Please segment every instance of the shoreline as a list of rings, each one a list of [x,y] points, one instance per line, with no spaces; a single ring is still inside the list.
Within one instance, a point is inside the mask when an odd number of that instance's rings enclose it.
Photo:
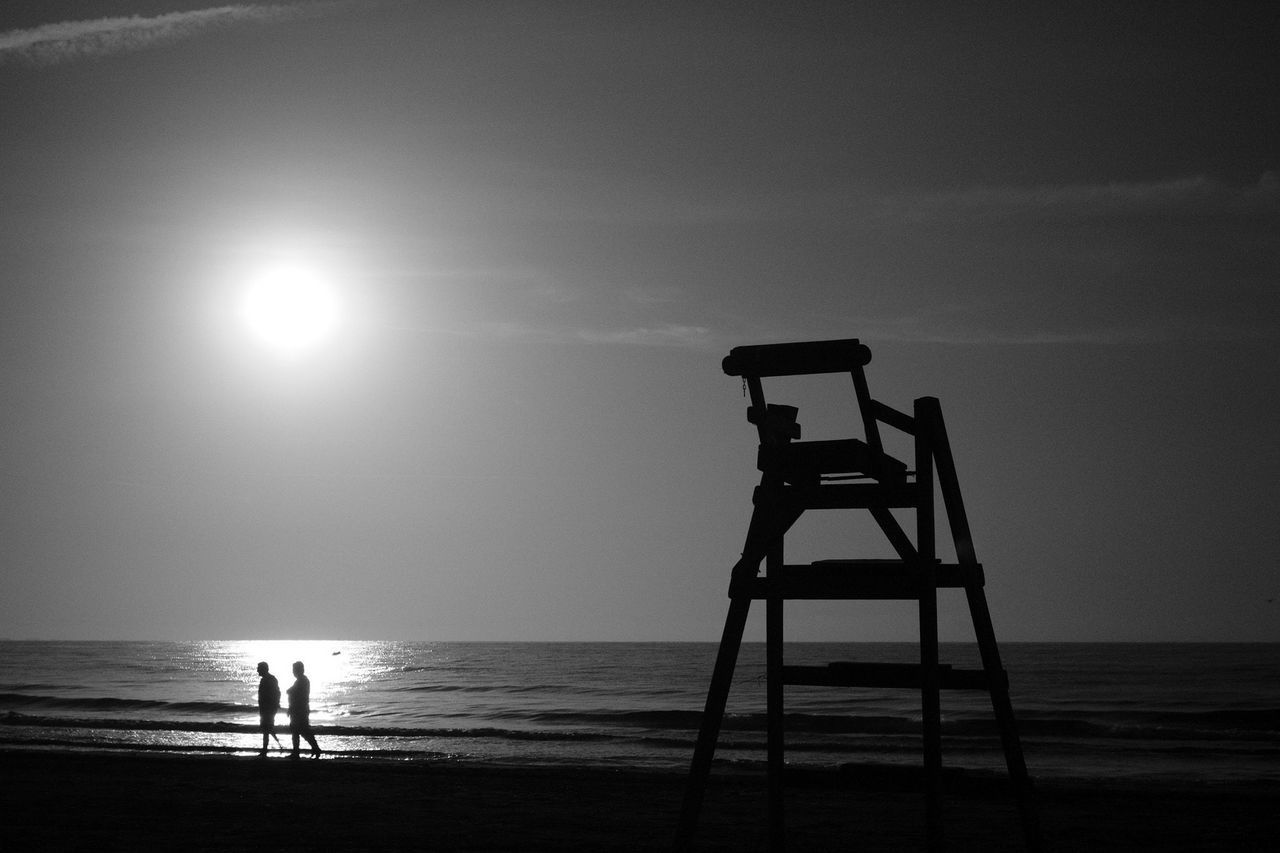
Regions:
[[[310,849],[484,851],[657,851],[671,849],[686,774],[659,770],[544,767],[340,758],[292,761],[235,755],[0,749],[0,846],[7,850]],[[1046,851],[1242,851],[1271,849],[1280,833],[1280,785],[1269,783],[1141,783],[1119,780],[1088,784],[1039,782],[1036,792]],[[917,775],[897,768],[863,767],[844,771],[800,771],[787,779],[787,838],[792,850],[923,850],[923,803]],[[948,777],[944,808],[948,850],[1025,850],[1014,801],[1003,778],[957,774]],[[765,781],[763,773],[715,768],[709,782],[694,850],[764,850]]]

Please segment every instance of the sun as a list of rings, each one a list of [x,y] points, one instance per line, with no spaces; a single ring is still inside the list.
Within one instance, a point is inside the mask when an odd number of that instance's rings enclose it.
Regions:
[[[341,308],[338,296],[331,282],[313,270],[293,265],[281,265],[262,270],[247,283],[241,303],[241,315],[249,330],[258,342],[271,349],[287,354],[295,354],[314,349],[331,338],[339,325]]]

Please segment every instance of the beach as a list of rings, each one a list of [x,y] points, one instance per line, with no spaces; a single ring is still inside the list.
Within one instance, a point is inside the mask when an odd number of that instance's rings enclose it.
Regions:
[[[277,754],[271,757],[12,749],[0,752],[0,846],[5,850],[216,850],[657,851],[670,849],[684,787],[683,772],[521,767],[341,759],[290,761]],[[1280,787],[1273,784],[1180,784],[1125,782],[1040,784],[1037,794],[1045,851],[1270,851],[1280,835]],[[923,800],[909,774],[825,771],[796,773],[787,786],[788,850],[923,850]],[[1000,779],[959,776],[948,781],[945,815],[948,850],[1025,850],[1013,799]],[[712,772],[694,850],[747,851],[764,849],[764,777],[757,772]]]

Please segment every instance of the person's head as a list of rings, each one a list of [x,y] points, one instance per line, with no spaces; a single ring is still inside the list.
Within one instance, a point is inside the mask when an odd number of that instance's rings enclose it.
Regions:
[[[265,676],[269,672],[269,668],[267,662],[262,661],[257,664],[257,671],[260,676]]]
[[[304,674],[304,664],[300,661],[295,661],[292,666],[292,670],[295,676],[300,676]]]

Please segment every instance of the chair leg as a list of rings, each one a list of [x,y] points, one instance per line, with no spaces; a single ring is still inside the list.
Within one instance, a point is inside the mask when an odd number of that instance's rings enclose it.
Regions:
[[[979,587],[966,587],[966,593],[984,670],[986,674],[994,714],[999,730],[1010,780],[1015,792],[1028,851],[1041,850],[1041,835],[1033,785],[1027,769],[1018,734],[1006,677],[999,654],[989,611],[983,590]]]
[[[941,851],[944,845],[942,811],[941,709],[936,587],[930,582],[921,592],[919,607],[922,719],[928,850]]]
[[[784,687],[782,679],[783,653],[783,600],[769,597],[766,602],[766,660],[767,706],[769,851],[780,853],[785,849],[784,780],[784,722],[783,709]]]
[[[702,718],[683,803],[675,844],[677,850],[687,849],[695,833],[709,773],[717,742],[750,605],[750,598],[734,597],[731,601]]]

